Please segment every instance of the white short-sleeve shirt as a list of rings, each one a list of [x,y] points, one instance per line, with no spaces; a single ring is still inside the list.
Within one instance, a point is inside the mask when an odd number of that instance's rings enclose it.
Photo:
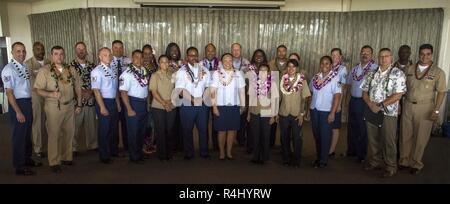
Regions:
[[[210,76],[208,69],[198,63],[197,63],[193,65],[195,66],[190,65],[190,64],[182,66],[176,73],[175,89],[176,88],[180,88],[185,89],[194,97],[202,97],[204,92],[207,87],[209,87],[210,81]],[[192,72],[193,76],[189,74],[188,70],[189,68]],[[193,77],[194,79],[191,78]]]

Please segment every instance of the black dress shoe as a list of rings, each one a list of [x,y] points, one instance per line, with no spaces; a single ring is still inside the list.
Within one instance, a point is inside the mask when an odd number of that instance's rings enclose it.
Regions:
[[[18,175],[28,176],[35,175],[36,173],[30,169],[26,168],[22,169],[19,169],[15,171],[15,174]]]
[[[330,159],[331,158],[335,158],[335,154],[336,156],[335,152],[333,152],[328,155]]]
[[[300,168],[300,162],[292,162],[290,165],[291,167],[296,168]]]
[[[184,160],[190,160],[194,158],[191,156],[186,156],[185,155]]]
[[[421,173],[421,169],[413,168],[411,168],[410,173],[414,175],[420,174]]]
[[[410,170],[410,168],[406,166],[400,165],[398,166],[398,170],[402,171],[406,170]]]
[[[112,160],[110,159],[100,159],[100,162],[106,164],[111,164],[112,162]]]
[[[74,164],[73,161],[61,161],[61,164],[67,166],[72,166]]]
[[[31,160],[30,160],[26,162],[26,166],[31,167],[38,167],[42,166],[42,162]]]
[[[200,157],[204,158],[202,159],[210,159],[210,155],[204,155]]]
[[[289,166],[291,163],[288,161],[283,161],[283,165],[285,166]]]
[[[320,161],[316,160],[312,162],[312,166],[315,168],[318,168],[319,164],[319,162]]]
[[[61,166],[60,165],[56,165],[54,166],[50,166],[52,172],[57,174],[62,172]]]
[[[226,159],[232,161],[230,160],[234,160],[234,158],[232,157],[227,156]]]

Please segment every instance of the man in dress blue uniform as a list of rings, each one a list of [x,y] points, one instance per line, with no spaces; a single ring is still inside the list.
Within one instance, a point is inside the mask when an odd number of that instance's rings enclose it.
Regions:
[[[139,49],[132,52],[132,63],[122,74],[119,79],[119,88],[124,106],[127,108],[125,110],[126,114],[128,136],[129,158],[131,162],[139,164],[143,163],[143,151],[142,153],[145,132],[145,128],[147,121],[147,102],[149,78],[150,75],[146,68],[142,67],[142,57],[143,53]]]
[[[125,71],[127,67],[131,62],[131,61],[128,57],[124,56],[124,46],[123,42],[119,40],[116,40],[112,42],[112,51],[113,59],[110,66],[113,70],[116,70],[117,76],[119,76]],[[121,133],[123,148],[126,151],[128,151],[127,130],[126,124],[125,113],[124,112],[119,110],[119,119],[121,126]],[[113,156],[124,156],[123,154],[119,154],[119,138],[118,136],[117,140],[113,141],[115,145],[113,147],[112,152]],[[121,106],[121,110],[125,109],[124,105],[120,100]]]
[[[96,102],[96,110],[98,118],[98,141],[100,161],[103,163],[108,164],[112,162],[111,157],[114,154],[113,149],[117,147],[115,142],[118,140],[118,113],[121,108],[118,94],[118,78],[116,70],[112,69],[110,65],[112,58],[111,49],[104,47],[99,50],[100,63],[91,73],[91,86],[95,96]]]
[[[15,42],[12,46],[12,52],[13,58],[11,62],[5,66],[1,74],[9,104],[12,135],[13,163],[16,175],[33,175],[36,173],[27,167],[32,166],[38,166],[39,164],[34,162],[31,158],[32,154],[32,145],[31,141],[32,121],[33,121],[32,114],[31,92],[30,75],[24,62],[26,55],[26,50],[24,44],[20,42]]]
[[[194,122],[199,132],[200,156],[204,158],[209,158],[207,143],[207,139],[208,107],[203,102],[203,98],[205,93],[205,89],[209,87],[210,79],[210,75],[207,68],[198,63],[198,50],[194,47],[187,48],[187,58],[188,64],[183,66],[176,74],[175,91],[181,90],[180,96],[183,98],[183,103],[180,108],[180,115],[183,132],[183,142],[185,155],[185,159],[190,161],[194,156],[193,135]]]

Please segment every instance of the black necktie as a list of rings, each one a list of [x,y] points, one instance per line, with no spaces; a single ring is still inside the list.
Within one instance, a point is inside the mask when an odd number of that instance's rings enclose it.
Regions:
[[[118,58],[117,63],[118,75],[120,76],[122,72],[122,67],[120,58],[119,60]]]

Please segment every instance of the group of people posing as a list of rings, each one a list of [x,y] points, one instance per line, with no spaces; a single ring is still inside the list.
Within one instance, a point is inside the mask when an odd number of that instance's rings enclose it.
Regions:
[[[410,61],[411,49],[407,44],[400,47],[398,61],[394,62],[392,51],[388,48],[380,49],[375,63],[373,49],[368,45],[361,47],[360,62],[349,71],[344,64],[342,49],[334,48],[319,60],[320,72],[309,75],[299,64],[301,55],[295,53],[287,54],[288,48],[283,45],[278,46],[276,57],[269,61],[264,50],[256,49],[250,61],[241,56],[242,46],[238,43],[231,44],[231,51],[218,57],[215,45],[210,43],[204,47],[205,58],[199,59],[198,48],[188,47],[182,60],[179,45],[171,43],[167,46],[166,53],[156,58],[151,45],[146,45],[140,50],[134,50],[129,58],[124,55],[124,43],[116,39],[111,48],[105,47],[98,50],[98,64],[88,61],[86,43],[77,42],[74,47],[76,58],[69,63],[65,63],[65,49],[60,46],[52,46],[49,60],[45,58],[44,44],[37,42],[33,44],[33,57],[26,61],[26,49],[23,43],[17,42],[12,45],[12,61],[3,68],[1,74],[8,100],[12,127],[13,165],[17,175],[35,175],[31,167],[42,166],[41,158],[48,157],[49,166],[54,173],[62,172],[61,165],[73,166],[73,158],[79,150],[80,134],[86,135],[86,148],[98,151],[100,163],[111,164],[113,157],[124,157],[126,152],[131,163],[142,164],[146,157],[144,147],[148,140],[147,135],[155,135],[156,156],[162,161],[171,160],[176,151],[184,151],[184,160],[191,160],[195,155],[193,133],[194,124],[197,128],[200,158],[210,158],[209,145],[211,138],[213,149],[218,151],[220,160],[233,160],[233,145],[236,141],[246,147],[252,163],[263,164],[269,160],[271,146],[275,144],[276,132],[279,127],[283,165],[299,168],[302,157],[302,148],[304,117],[311,120],[317,155],[312,165],[316,168],[326,168],[329,158],[334,156],[341,126],[342,106],[348,106],[348,132],[346,156],[355,156],[357,161],[365,164],[365,170],[383,169],[382,177],[391,177],[399,170],[407,169],[415,175],[423,168],[422,156],[429,139],[433,122],[437,119],[446,91],[445,73],[432,61],[433,47],[428,44],[420,45],[418,63]],[[47,156],[43,152],[44,135],[48,135]],[[123,150],[118,149],[121,137]]]

